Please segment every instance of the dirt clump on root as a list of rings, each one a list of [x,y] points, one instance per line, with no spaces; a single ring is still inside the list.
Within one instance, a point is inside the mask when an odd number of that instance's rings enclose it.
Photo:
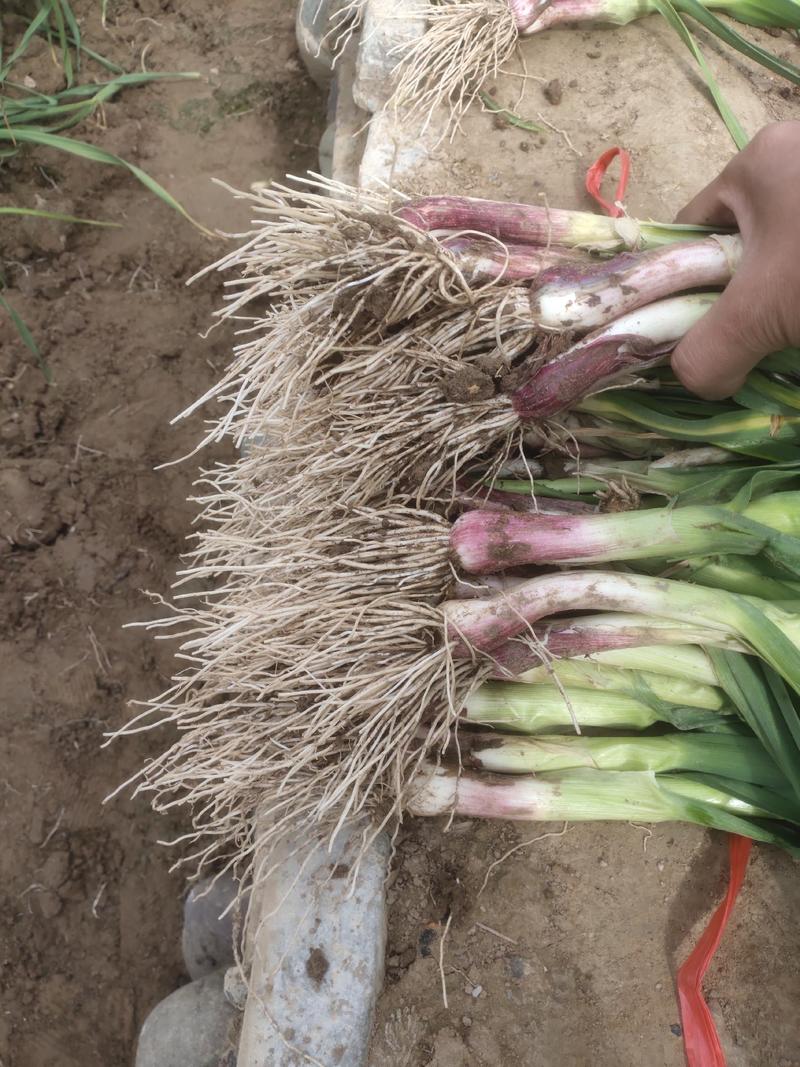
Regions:
[[[495,394],[495,387],[490,377],[482,371],[473,367],[465,367],[442,378],[441,383],[442,393],[447,400],[454,403],[465,403],[492,398]]]

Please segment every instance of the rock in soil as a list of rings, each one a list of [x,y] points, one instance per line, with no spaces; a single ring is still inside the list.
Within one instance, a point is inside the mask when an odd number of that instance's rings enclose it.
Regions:
[[[187,973],[194,980],[210,974],[220,968],[226,968],[234,963],[234,951],[233,946],[235,909],[231,909],[220,919],[235,899],[238,889],[236,881],[229,875],[223,875],[213,884],[211,878],[203,880],[191,889],[184,902],[184,920],[182,936],[182,951]]]
[[[245,1010],[248,993],[247,983],[238,965],[233,965],[225,971],[223,986],[226,999],[231,1005],[239,1011]]]
[[[286,850],[271,857],[275,870],[256,890],[250,916],[251,991],[243,1016],[238,1059],[239,1067],[297,1067],[309,1062],[340,1067],[366,1067],[374,1004],[383,981],[386,915],[384,890],[391,848],[387,834],[381,833],[363,850],[363,827],[357,825],[338,834],[331,843],[325,838],[310,854],[293,843],[280,846]],[[402,1067],[396,1059],[390,1067]]]
[[[156,1006],[146,1020],[140,1034],[135,1067],[218,1067],[221,1061],[234,1063],[229,1054],[234,1046],[239,1014],[226,1000],[223,988],[224,970],[219,970],[173,992]]]
[[[563,96],[563,92],[562,85],[559,79],[555,78],[550,80],[544,85],[543,90],[545,97],[550,104],[555,105],[560,104]]]

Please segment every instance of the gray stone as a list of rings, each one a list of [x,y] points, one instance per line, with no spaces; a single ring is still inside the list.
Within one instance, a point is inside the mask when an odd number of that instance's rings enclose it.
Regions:
[[[228,874],[221,876],[212,886],[213,878],[205,879],[192,888],[185,900],[182,936],[182,951],[187,973],[191,979],[197,979],[234,963],[234,908],[221,917],[234,900],[238,891],[238,883]]]
[[[280,856],[271,856],[278,869],[255,889],[249,918],[248,955],[251,962],[250,992],[243,1020],[237,1067],[300,1067],[311,1061],[335,1067],[362,1067],[366,1065],[373,1010],[383,979],[385,939],[385,886],[391,849],[386,834],[379,835],[361,858],[362,827],[341,833],[329,848],[327,841],[311,852],[293,851],[289,843]]]
[[[336,181],[357,186],[359,166],[366,142],[366,133],[370,115],[356,105],[353,94],[358,46],[356,40],[352,39],[342,53],[336,65],[334,86],[336,90],[332,117],[333,133],[331,156],[331,177]]]
[[[295,28],[299,52],[308,73],[318,86],[325,89],[332,78],[333,58],[326,39],[330,26],[330,19],[333,6],[332,0],[300,0],[297,7]]]
[[[227,1001],[240,1012],[244,1011],[248,994],[247,983],[238,965],[234,965],[226,969],[224,977],[224,993]]]
[[[357,106],[368,112],[378,112],[390,97],[393,87],[393,74],[401,53],[415,40],[424,34],[426,27],[426,19],[420,16],[426,6],[418,0],[368,0],[364,8],[363,27],[359,43],[356,78],[353,88],[353,96]]]
[[[330,179],[333,173],[333,147],[335,139],[335,127],[333,123],[329,123],[326,127],[320,140],[318,152],[319,166],[319,173],[324,177]]]
[[[55,918],[61,911],[63,907],[63,902],[60,896],[55,891],[47,889],[37,889],[33,895],[33,910],[43,918],[48,919]]]
[[[70,867],[69,853],[65,850],[56,850],[49,855],[38,874],[38,879],[43,885],[52,890],[57,890],[69,879]]]
[[[147,1018],[140,1033],[135,1063],[135,1067],[219,1067],[220,1061],[234,1063],[229,1056],[235,1037],[235,1022],[241,1016],[225,999],[223,988],[224,971],[220,970],[175,991],[157,1005]]]

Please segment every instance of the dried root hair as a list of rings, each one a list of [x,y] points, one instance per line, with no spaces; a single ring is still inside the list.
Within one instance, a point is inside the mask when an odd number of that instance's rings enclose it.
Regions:
[[[246,869],[253,859],[255,813],[266,814],[271,840],[340,827],[344,821],[364,813],[380,813],[379,821],[401,812],[407,783],[424,756],[448,744],[463,700],[488,670],[452,661],[444,641],[444,620],[439,606],[450,579],[446,522],[437,514],[406,508],[342,509],[337,522],[309,514],[305,526],[295,511],[279,511],[276,519],[256,488],[234,509],[221,493],[222,509],[206,494],[206,521],[179,581],[217,585],[198,596],[178,594],[172,614],[151,627],[179,642],[178,658],[187,664],[164,694],[147,704],[123,734],[171,723],[178,735],[169,749],[140,770],[135,791],[148,794],[157,811],[189,806],[193,830],[182,842],[197,842],[199,849],[186,858],[200,872],[213,862]],[[234,466],[223,477],[240,482]],[[223,471],[218,471],[213,487],[220,488]]]
[[[526,291],[496,281],[473,288],[454,256],[435,239],[389,213],[390,197],[314,179],[308,191],[276,186],[250,197],[261,217],[259,229],[211,269],[239,272],[226,285],[228,296],[219,318],[241,322],[234,358],[221,380],[177,418],[185,417],[210,400],[221,403],[225,412],[213,420],[205,442],[231,437],[237,447],[266,424],[281,420],[289,426],[311,399],[331,394],[345,402],[420,383],[422,371],[428,383],[437,363],[455,370],[465,359],[499,374],[535,342]]]
[[[429,127],[439,109],[445,110],[448,117],[441,137],[456,134],[462,116],[478,95],[483,85],[496,77],[517,46],[518,30],[508,0],[442,0],[425,8],[421,15],[427,19],[427,29],[422,36],[402,48],[396,70],[396,84],[389,105],[406,117],[422,119],[422,131]]]
[[[228,373],[210,394],[223,406],[223,414],[211,420],[204,443],[228,439],[239,449],[253,442],[260,445],[256,462],[270,472],[285,461],[288,473],[272,491],[295,502],[318,501],[328,492],[336,503],[361,504],[401,496],[418,499],[452,493],[454,482],[487,453],[505,457],[520,437],[520,425],[504,389],[521,361],[530,374],[547,358],[547,345],[538,345],[523,302],[511,299],[516,289],[487,293],[474,306],[423,317],[381,340],[350,343],[340,330],[336,341],[291,329],[293,311],[277,313],[266,334],[241,347]]]
[[[427,306],[432,297],[448,303],[470,303],[472,296],[470,287],[459,268],[457,259],[437,239],[391,213],[409,198],[391,189],[366,191],[313,174],[306,177],[291,177],[296,187],[278,183],[258,185],[249,194],[218,182],[237,199],[249,201],[254,210],[253,231],[233,236],[245,242],[194,277],[235,269],[238,276],[226,282],[226,307],[217,314],[222,319],[234,317],[255,299],[290,294],[297,300],[318,298],[323,291],[335,299],[354,290],[355,298],[379,292],[393,294],[385,305],[385,319],[389,323],[406,318]]]
[[[322,40],[322,44],[332,55],[334,66],[343,53],[352,38],[362,27],[364,11],[368,0],[349,0],[349,2],[336,6],[329,16],[329,26]]]
[[[460,476],[478,468],[498,471],[524,436],[502,384],[522,359],[528,371],[548,356],[545,348],[536,349],[527,311],[508,286],[489,286],[476,294],[435,240],[396,220],[375,197],[320,183],[332,196],[276,189],[255,198],[263,223],[247,243],[218,266],[245,272],[232,286],[223,318],[245,319],[245,331],[230,370],[208,396],[224,409],[209,427],[206,440],[229,440],[246,450],[241,459],[203,471],[196,491],[202,513],[168,613],[150,628],[178,642],[179,671],[165,693],[145,705],[123,734],[169,724],[176,740],[136,776],[135,785],[160,810],[191,809],[194,851],[187,859],[199,873],[213,862],[248,870],[256,847],[336,826],[371,811],[385,819],[402,812],[406,786],[422,759],[449,743],[463,699],[490,669],[482,662],[453,662],[445,642],[442,603],[450,578],[446,514]],[[256,810],[269,831],[254,830]]]

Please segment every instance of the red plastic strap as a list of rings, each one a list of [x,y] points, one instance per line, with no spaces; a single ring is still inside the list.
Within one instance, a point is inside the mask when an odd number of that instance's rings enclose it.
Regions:
[[[682,1022],[685,1053],[689,1067],[727,1067],[711,1013],[702,995],[701,982],[721,939],[743,881],[752,844],[751,839],[731,834],[729,841],[730,874],[727,892],[697,944],[678,972],[677,987]]]
[[[624,214],[616,203],[623,201],[627,187],[630,171],[631,160],[630,155],[625,149],[616,146],[605,151],[587,171],[585,185],[589,193],[608,215],[615,218]],[[611,163],[618,155],[620,159],[620,176],[614,198],[614,202],[610,203],[603,197],[600,191],[603,179]]]

